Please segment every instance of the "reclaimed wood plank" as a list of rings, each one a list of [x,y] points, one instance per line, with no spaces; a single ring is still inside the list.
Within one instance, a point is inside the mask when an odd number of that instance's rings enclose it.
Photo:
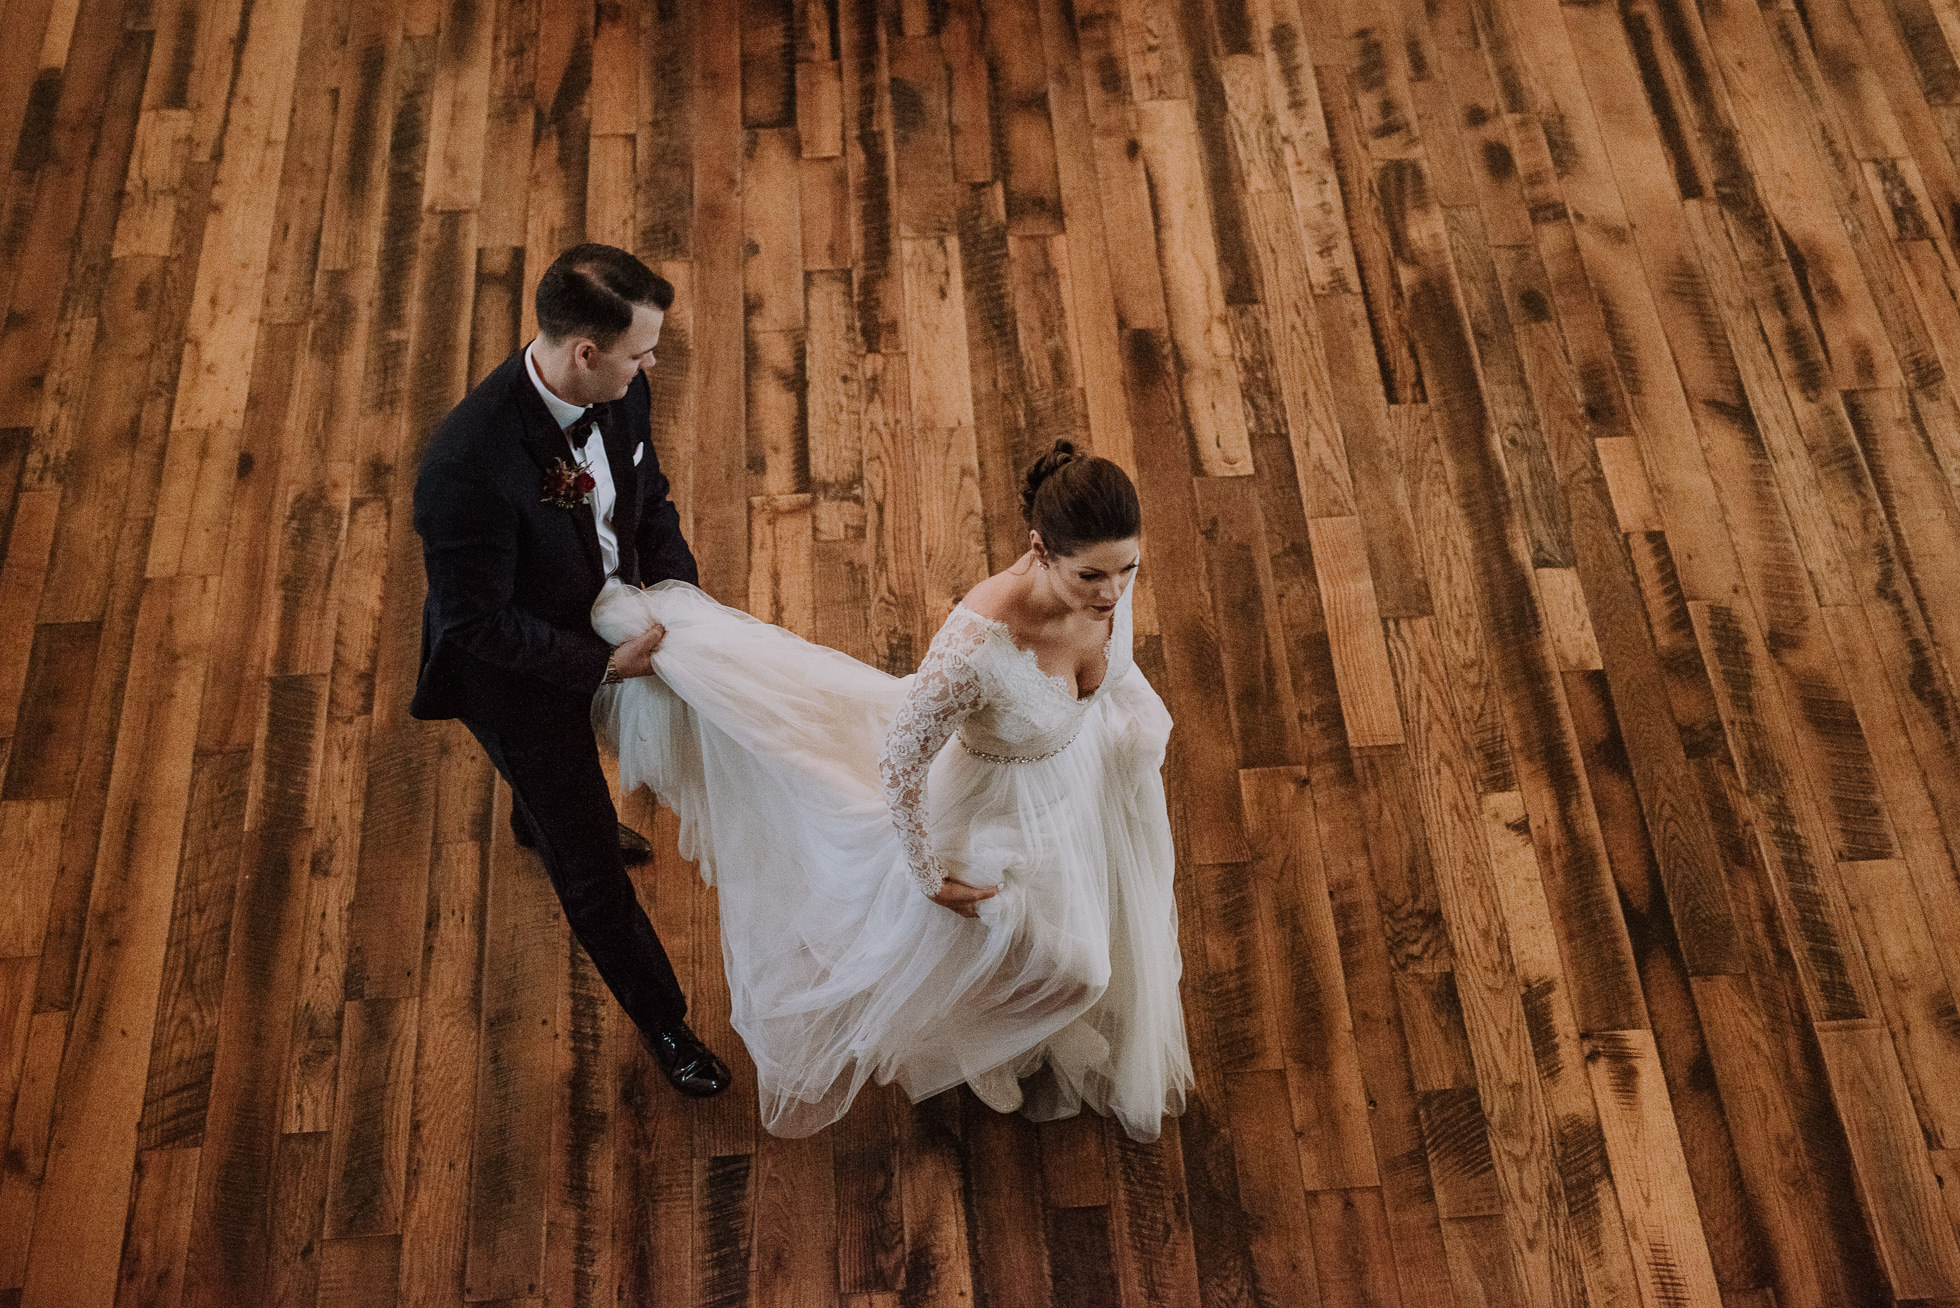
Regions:
[[[275,7],[266,23],[252,23],[239,59],[239,82],[226,134],[243,144],[225,152],[214,175],[211,213],[185,331],[184,357],[171,418],[171,430],[146,576],[208,575],[220,569],[255,352],[263,281],[272,254],[273,218],[279,196],[305,5]]]
[[[1250,232],[1264,282],[1271,288],[1266,306],[1234,306],[1235,323],[1264,315],[1272,347],[1271,383],[1277,391],[1303,500],[1309,517],[1347,516],[1356,506],[1347,442],[1354,408],[1342,405],[1354,395],[1353,388],[1333,386],[1333,354],[1343,343],[1326,337],[1298,236],[1294,211],[1283,195],[1268,193],[1251,197]],[[1251,356],[1241,366],[1241,386],[1255,394],[1261,379]],[[1373,414],[1372,398],[1364,391],[1357,401],[1364,415]],[[1388,517],[1380,505],[1365,502],[1363,509]],[[1352,303],[1352,296],[1330,297]]]
[[[1391,644],[1421,813],[1434,850],[1439,897],[1449,929],[1458,990],[1492,1138],[1498,1183],[1533,1302],[1556,1302],[1566,1277],[1581,1277],[1591,1293],[1618,1302],[1636,1302],[1635,1274],[1618,1210],[1597,1198],[1612,1185],[1597,1151],[1578,1143],[1598,1130],[1586,1089],[1576,1076],[1578,1019],[1560,1013],[1572,1000],[1540,994],[1534,1011],[1524,961],[1550,947],[1552,934],[1538,930],[1521,942],[1514,939],[1480,808],[1468,786],[1463,747],[1449,709],[1449,693],[1430,619],[1392,621]]]
[[[838,1282],[835,1192],[831,1149],[825,1140],[814,1138],[787,1140],[765,1135],[757,1143],[749,1301],[763,1308],[796,1305],[835,1295]]]
[[[1108,1130],[1102,1118],[1080,1114],[1076,1116],[1039,1124],[1043,1204],[1051,1210],[1082,1207],[1105,1208],[1111,1201]]]
[[[1036,1124],[1016,1116],[997,1113],[973,1096],[961,1096],[963,1151],[966,1164],[967,1220],[977,1247],[989,1252],[972,1264],[976,1301],[1011,1308],[1030,1308],[1050,1302],[1051,1285],[1070,1279],[1066,1257],[1059,1266],[1051,1261],[1044,1211],[1036,1199],[1041,1189],[1041,1154]]]
[[[694,389],[695,445],[702,452],[692,468],[690,542],[703,565],[702,587],[713,595],[729,600],[746,594],[746,506],[744,346],[741,296],[743,227],[740,209],[741,89],[737,12],[711,6],[699,12],[693,25],[696,77],[693,104],[694,196],[690,382]]]
[[[1895,818],[1901,854],[1917,889],[1919,905],[1931,930],[1948,985],[1960,971],[1960,959],[1954,958],[1949,941],[1956,939],[1948,925],[1960,919],[1960,878],[1956,878],[1929,780],[1938,773],[1921,763],[1913,729],[1906,722],[1887,677],[1859,676],[1849,681],[1859,719],[1876,740],[1906,740],[1910,747],[1904,750],[1880,749],[1873,754],[1879,780]],[[1823,612],[1840,659],[1847,667],[1883,667],[1883,657],[1876,651],[1870,625],[1861,609],[1824,608]]]
[[[912,1112],[895,1086],[867,1086],[832,1132],[832,1157],[835,1182],[838,1284],[844,1294],[898,1291],[906,1286],[907,1255],[901,1174],[904,1160],[899,1153],[899,1114]]]
[[[1015,270],[1014,241],[1008,233],[1003,186],[995,184],[972,186],[958,215],[959,276],[969,370],[968,389],[973,415],[978,500],[982,508],[989,572],[1007,567],[1027,550],[1027,524],[1021,520],[1018,488],[1025,468],[1053,445],[1036,410],[1025,359],[1018,290],[1026,275]]]
[[[841,69],[839,61],[832,59],[820,61],[799,61],[795,68],[795,110],[800,153],[805,160],[841,158],[843,152],[843,117]]]
[[[1607,1154],[1613,1165],[1614,1187],[1626,1219],[1643,1298],[1671,1297],[1680,1303],[1718,1305],[1723,1302],[1697,1210],[1687,1163],[1675,1127],[1651,1031],[1589,1034],[1585,1042],[1587,1071],[1593,1082]]]
[[[200,1150],[199,1207],[194,1215],[185,1304],[220,1305],[267,1296],[275,1244],[273,1186],[282,1112],[280,1077],[287,1062],[310,850],[310,832],[287,829],[252,832],[240,857],[207,1111]]]
[[[1761,672],[1767,656],[1753,618],[1735,608],[1699,603],[1689,605],[1715,690],[1737,770],[1761,819],[1764,851],[1774,876],[1780,908],[1794,938],[1805,988],[1820,1021],[1852,1020],[1875,1016],[1876,997],[1862,950],[1857,947],[1842,886],[1830,859],[1831,843],[1799,767],[1780,695]]]
[[[1308,527],[1316,576],[1327,618],[1336,675],[1340,685],[1349,745],[1355,748],[1399,744],[1403,739],[1403,726],[1397,711],[1381,621],[1367,567],[1365,538],[1358,518],[1310,520]]]
[[[744,241],[743,292],[745,324],[750,333],[789,331],[804,327],[803,252],[801,248],[802,223],[798,201],[799,152],[792,128],[747,131],[741,171],[741,205]]]
[[[116,1308],[135,1308],[140,1304],[171,1305],[181,1301],[198,1167],[197,1149],[146,1149],[138,1153],[115,1299]]]
[[[1940,1024],[1938,1016],[1953,1009],[1953,996],[1908,866],[1899,860],[1841,861],[1838,866],[1866,956],[1872,968],[1883,1013],[1922,1129],[1933,1147],[1948,1147],[1955,1135],[1956,1087],[1960,1087],[1960,1043],[1953,1032]]]
[[[793,112],[793,71],[794,65],[792,0],[767,0],[743,7],[740,31],[743,126],[747,128],[778,128],[784,126]]]
[[[960,1141],[956,1132],[958,1095],[949,1093],[910,1107],[899,1106],[896,1113],[899,1177],[897,1190],[904,1217],[904,1291],[928,1301],[966,1302],[973,1294],[962,1177],[959,1165]]]
[[[481,1015],[480,969],[483,947],[485,881],[482,847],[473,840],[443,844],[432,866],[425,983],[416,1008],[411,1098],[405,1144],[406,1179],[401,1202],[400,1233],[402,1237],[400,1300],[404,1307],[459,1300],[463,1292],[475,1103],[474,1084]]]
[[[203,1139],[215,1060],[237,878],[245,842],[245,813],[251,756],[243,751],[204,757],[195,765],[157,1018],[158,1031],[153,1040],[138,1139],[139,1149],[194,1146]]]
[[[385,1308],[398,1302],[395,1291],[400,1275],[401,1239],[396,1235],[369,1235],[321,1241],[316,1304],[321,1308]]]
[[[999,140],[999,161],[1006,194],[1009,229],[1017,235],[1060,235],[1064,229],[1064,209],[1057,162],[1058,151],[1047,97],[1049,76],[1044,59],[1039,15],[1034,0],[1015,0],[1011,3],[987,5],[984,24],[985,69],[995,103],[987,118],[991,134]]]
[[[1818,1041],[1849,1143],[1853,1167],[1860,1181],[1863,1200],[1892,1292],[1902,1299],[1950,1296],[1960,1287],[1960,1242],[1939,1198],[1938,1186],[1911,1103],[1910,1094],[1891,1036],[1878,1023],[1819,1024]]]
[[[616,1293],[613,1269],[613,1169],[608,1155],[612,1141],[613,1063],[604,1047],[613,999],[584,949],[567,936],[568,982],[558,988],[557,1030],[562,1033],[554,1051],[552,1133],[542,1297],[549,1302],[594,1302]],[[455,1231],[461,1235],[465,1193],[460,1187],[454,1192]],[[468,1138],[458,1136],[456,1172],[461,1173]]]
[[[1167,1121],[1159,1145],[1141,1146],[1119,1132],[1110,1136],[1111,1202],[1110,1222],[1118,1300],[1162,1304],[1169,1308],[1195,1308],[1201,1301],[1200,1276],[1193,1241],[1193,1226],[1183,1168],[1178,1165],[1183,1153],[1181,1129],[1176,1121]]]
[[[1707,1034],[1707,1048],[1755,1218],[1769,1253],[1772,1283],[1781,1302],[1830,1303],[1870,1294],[1883,1278],[1858,1202],[1848,1149],[1831,1100],[1811,1029],[1798,1014],[1802,994],[1786,935],[1773,933],[1772,893],[1739,781],[1725,762],[1705,758],[1695,764],[1708,794],[1752,964],[1751,975],[1693,979],[1697,1016]]]
[[[69,1032],[69,1013],[49,1010],[32,1016],[25,1034],[23,1066],[13,1098],[11,1127],[4,1162],[0,1164],[0,1215],[7,1219],[0,1227],[0,1279],[21,1287],[29,1265],[33,1224],[44,1190],[60,1072]]]
[[[274,1244],[267,1297],[270,1308],[299,1308],[318,1303],[322,1254],[321,1234],[329,1176],[330,1138],[326,1132],[284,1134],[279,1138],[272,1189],[272,1227]]]
[[[1353,89],[1343,69],[1329,65],[1316,65],[1313,71],[1329,134],[1329,152],[1338,183],[1356,270],[1354,289],[1365,300],[1378,372],[1385,400],[1390,403],[1414,403],[1428,399],[1405,321],[1410,311],[1393,269],[1393,256],[1383,227],[1375,171],[1363,145]]]
[[[1591,789],[1642,979],[1660,1064],[1718,1282],[1726,1287],[1767,1285],[1772,1279],[1772,1262],[1762,1226],[1755,1218],[1724,1107],[1712,1078],[1701,1073],[1709,1064],[1706,1033],[1692,994],[1688,953],[1681,944],[1706,932],[1684,900],[1679,908],[1671,898],[1648,832],[1630,758],[1604,673],[1567,673],[1564,679]],[[1502,844],[1523,853],[1521,820],[1514,815],[1503,833],[1490,826],[1494,851]],[[1732,917],[1727,928],[1737,972],[1743,964]],[[1494,817],[1492,801],[1486,800],[1486,818]]]
[[[66,800],[0,802],[0,847],[9,850],[6,870],[0,873],[0,958],[38,958],[47,929],[59,869],[63,827],[67,808]]]
[[[812,497],[807,494],[757,497],[751,500],[750,590],[746,608],[752,615],[812,639],[815,627]]]
[[[1198,862],[1229,863],[1246,861],[1242,817],[1235,795],[1236,747],[1229,734],[1229,711],[1214,672],[1219,660],[1196,549],[1197,514],[1189,453],[1179,437],[1179,399],[1170,359],[1171,344],[1163,334],[1132,332],[1125,335],[1125,384],[1137,446],[1139,495],[1153,524],[1145,543],[1145,566],[1153,575],[1164,574],[1157,591],[1188,606],[1181,617],[1166,617],[1164,656],[1174,697],[1198,710],[1193,716],[1203,730],[1185,732],[1193,781],[1213,798],[1194,817],[1191,852]]]
[[[1059,0],[1038,0],[1041,37],[1047,68],[1046,100],[1052,125],[1072,301],[1067,307],[1075,330],[1086,420],[1094,450],[1129,470],[1135,465],[1123,394],[1113,268],[1109,251],[1109,234],[1098,189],[1097,132],[1089,117],[1085,56],[1076,28],[1081,15],[1067,11]]]
[[[688,258],[691,253],[695,207],[694,146],[696,81],[690,58],[675,55],[696,50],[694,28],[699,21],[697,4],[685,2],[667,6],[646,7],[639,10],[638,103],[635,119],[636,252],[657,269],[664,261]]]
[[[1230,340],[1224,287],[1218,273],[1219,253],[1207,207],[1199,153],[1198,128],[1189,105],[1181,101],[1153,101],[1137,106],[1138,138],[1150,184],[1170,333],[1177,346],[1180,381],[1199,468],[1208,476],[1241,476],[1252,471],[1237,366],[1226,343]]]
[[[1475,582],[1476,571],[1466,522],[1449,483],[1449,470],[1437,441],[1435,417],[1426,406],[1398,406],[1394,414],[1404,479],[1407,484],[1421,569],[1430,582],[1429,593],[1438,632],[1449,663],[1460,725],[1476,769],[1478,791],[1487,794],[1515,789],[1518,785],[1498,677],[1478,606]]]
[[[906,357],[913,437],[917,441],[926,611],[935,629],[965,592],[987,575],[970,362],[966,344],[962,249],[957,239],[937,238],[902,242],[906,339],[942,343],[939,348],[911,350]]]
[[[24,696],[34,664],[34,650],[40,635],[34,620],[40,605],[56,528],[61,497],[57,491],[39,491],[20,496],[9,516],[10,530],[4,569],[0,569],[0,602],[7,617],[0,629],[0,736],[15,736],[23,706],[31,713],[36,701]]]
[[[693,1116],[682,1099],[661,1084],[629,1017],[614,1005],[610,1019],[611,1081],[616,1097],[613,1109],[613,1227],[614,1271],[621,1298],[653,1305],[691,1305],[699,1302],[696,1251]],[[622,817],[649,835],[656,851],[650,862],[631,869],[638,893],[685,989],[689,987],[695,972],[689,926],[700,879],[693,868],[680,860],[676,844],[679,822],[669,810],[655,812],[643,789],[627,799]]]
[[[1198,533],[1204,542],[1205,568],[1220,643],[1221,665],[1241,767],[1281,766],[1304,761],[1296,708],[1261,512],[1258,486],[1249,479],[1197,478]]]
[[[1395,1263],[1380,1189],[1351,1189],[1313,1192],[1308,1198],[1313,1235],[1316,1273],[1323,1302],[1355,1305],[1359,1308],[1388,1308],[1399,1301],[1394,1273]]]
[[[145,586],[135,644],[151,654],[131,664],[129,692],[124,695],[98,859],[91,882],[88,937],[96,943],[75,1001],[76,1021],[88,1037],[72,1042],[63,1055],[63,1084],[71,1088],[56,1106],[41,1193],[32,1218],[35,1230],[64,1232],[68,1239],[39,1241],[27,1263],[23,1304],[70,1302],[77,1294],[107,1302],[112,1297],[148,1056],[191,778],[189,767],[216,599],[215,587],[205,578],[184,578]]]
[[[484,911],[484,956],[465,1276],[466,1297],[489,1299],[542,1292],[550,1137],[534,1127],[550,1111],[559,986],[563,985],[567,926],[536,855],[507,842],[508,832],[498,828],[489,870]]]

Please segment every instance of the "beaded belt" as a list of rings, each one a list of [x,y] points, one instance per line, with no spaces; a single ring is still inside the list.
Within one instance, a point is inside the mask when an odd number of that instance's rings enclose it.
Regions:
[[[1076,736],[1072,736],[1060,746],[1055,749],[1037,756],[1020,756],[998,755],[976,749],[967,742],[963,733],[958,733],[959,742],[968,753],[984,761],[999,764],[1024,764],[1040,762],[1053,758],[1068,748],[1079,737],[1079,731]]]

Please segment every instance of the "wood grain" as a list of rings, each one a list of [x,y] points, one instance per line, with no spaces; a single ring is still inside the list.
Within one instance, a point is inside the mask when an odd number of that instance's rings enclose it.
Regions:
[[[0,99],[0,1305],[639,1303],[1473,1305],[1695,1303],[1816,1308],[1958,1301],[1960,658],[1960,12],[1950,0],[1807,0],[1802,6],[1533,0],[607,0],[11,0]],[[1058,437],[1126,469],[1143,509],[1137,662],[1175,721],[1166,759],[1184,1014],[1197,1081],[1155,1142],[1092,1115],[1031,1125],[956,1090],[919,1105],[874,1082],[836,1128],[803,1141],[764,1134],[721,960],[719,910],[652,796],[621,797],[656,852],[633,878],[735,1088],[703,1105],[672,1095],[567,931],[542,868],[509,839],[509,797],[463,726],[413,722],[424,583],[411,491],[426,439],[455,403],[536,329],[531,292],[557,252],[584,239],[631,249],[677,288],[653,374],[651,437],[710,594],[904,677],[958,597],[1023,550],[1019,474]]]

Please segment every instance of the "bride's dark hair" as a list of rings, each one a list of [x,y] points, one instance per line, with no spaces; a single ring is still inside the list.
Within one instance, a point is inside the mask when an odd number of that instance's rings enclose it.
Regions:
[[[1134,484],[1121,467],[1108,459],[1079,452],[1071,441],[1060,439],[1026,471],[1022,496],[1022,514],[1029,526],[1040,533],[1045,548],[1054,556],[1070,557],[1086,546],[1136,537],[1140,529],[1140,506]]]

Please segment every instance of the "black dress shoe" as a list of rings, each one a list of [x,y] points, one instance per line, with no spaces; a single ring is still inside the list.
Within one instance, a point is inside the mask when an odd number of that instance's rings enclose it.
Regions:
[[[645,862],[650,856],[652,846],[646,838],[620,822],[617,826],[617,838],[623,861],[630,865]],[[535,848],[537,843],[535,835],[528,822],[513,809],[510,819],[510,825],[516,844],[526,848]]]
[[[691,1098],[707,1098],[719,1093],[729,1085],[732,1076],[725,1064],[684,1024],[652,1035],[641,1032],[642,1040],[668,1081],[680,1093]]]

